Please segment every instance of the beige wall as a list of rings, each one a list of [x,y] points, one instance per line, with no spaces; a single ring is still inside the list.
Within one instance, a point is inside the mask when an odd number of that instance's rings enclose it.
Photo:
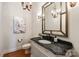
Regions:
[[[74,47],[79,54],[79,49],[78,51],[79,47],[79,26],[78,28],[79,22],[78,24],[79,20],[79,3],[77,3],[77,5],[73,8],[69,9],[69,34],[70,32],[69,37],[70,37],[69,40],[73,43]]]
[[[2,25],[1,23],[2,19],[2,8],[1,10],[2,6],[2,3],[0,1],[0,54],[1,56],[2,46]]]
[[[79,49],[78,51],[79,47],[79,4],[77,4],[76,7],[70,8],[68,4],[68,14],[69,28],[69,37],[68,38],[58,37],[59,38],[63,40],[64,40],[72,42],[75,49],[79,54]],[[38,36],[39,33],[41,33],[41,27],[42,29],[41,25],[42,27],[41,23],[41,19],[39,19],[37,18],[37,14],[41,12],[42,11],[41,6],[45,3],[34,3],[33,6],[33,13],[32,11],[33,17],[32,16],[33,20],[33,37]]]
[[[41,28],[42,24],[41,26],[42,22],[40,18],[39,20],[37,15],[40,13],[41,13],[41,6],[45,3],[36,2],[38,3],[33,3],[32,10],[32,17],[33,23],[32,30],[33,28],[32,33],[33,38],[34,37],[38,36],[38,34],[42,32],[42,26]]]
[[[30,40],[31,34],[31,28],[32,30],[31,26],[32,28],[31,23],[31,12],[28,12],[26,9],[25,11],[23,10],[20,2],[3,2],[2,5],[2,23],[1,21],[2,27],[2,36],[3,34],[2,41],[3,39],[2,44],[3,42],[2,46],[3,44],[3,50],[5,51],[12,50],[10,51],[15,50],[20,46],[17,40],[20,39],[24,39],[23,42],[24,43],[28,42]],[[16,16],[21,17],[25,20],[26,24],[26,33],[22,34],[14,34],[13,31],[13,17]]]

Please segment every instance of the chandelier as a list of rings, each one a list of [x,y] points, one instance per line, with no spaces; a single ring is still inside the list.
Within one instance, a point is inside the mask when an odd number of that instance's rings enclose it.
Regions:
[[[58,14],[60,14],[61,10],[61,8],[59,9],[56,8],[56,3],[54,3],[53,11],[52,9],[51,12],[51,16],[52,14],[53,18],[57,18]]]

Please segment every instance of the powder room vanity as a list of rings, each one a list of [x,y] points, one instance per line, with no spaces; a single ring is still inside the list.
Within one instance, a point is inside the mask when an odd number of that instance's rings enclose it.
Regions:
[[[58,42],[55,42],[53,41],[53,38],[51,38],[51,40],[47,40],[47,39],[45,39],[46,41],[45,41],[46,43],[43,43],[42,40],[45,40],[40,38],[40,37],[33,38],[31,39],[31,53],[33,54],[31,55],[32,57],[64,57],[64,56],[72,56],[71,52],[68,53],[69,55],[66,55],[66,54],[68,50],[71,50],[73,48],[72,43],[69,42],[63,41],[62,40],[58,39]],[[38,41],[41,40],[41,42]],[[51,42],[50,44],[49,42]],[[51,40],[52,40],[52,41]],[[47,43],[47,44],[46,44]]]
[[[31,39],[31,51],[32,55],[30,56],[35,57],[69,57],[67,56],[71,57],[69,56],[74,56],[73,51],[74,51],[73,46],[71,42],[69,42],[59,39],[55,37],[51,37],[54,36],[56,36],[68,38],[69,37],[68,34],[69,33],[68,30],[69,26],[68,28],[68,12],[67,3],[65,2],[49,2],[45,3],[42,7],[42,16],[43,14],[42,19],[42,33],[43,35],[39,37],[35,37]],[[47,36],[42,36],[44,35],[49,35]]]

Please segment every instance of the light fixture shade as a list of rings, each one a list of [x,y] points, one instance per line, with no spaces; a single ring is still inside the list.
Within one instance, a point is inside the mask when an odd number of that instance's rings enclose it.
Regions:
[[[77,3],[78,2],[70,2],[70,7],[74,7]]]
[[[21,2],[23,10],[27,10],[26,9],[29,11],[31,11],[32,5],[32,3],[28,2]]]

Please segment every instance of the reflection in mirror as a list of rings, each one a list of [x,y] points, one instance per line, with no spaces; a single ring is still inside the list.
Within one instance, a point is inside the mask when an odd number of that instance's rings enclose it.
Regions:
[[[42,6],[42,15],[44,15],[42,19],[42,33],[45,34],[51,34],[61,36],[67,37],[68,35],[68,23],[67,25],[68,21],[67,17],[68,19],[67,14],[67,3],[65,2],[49,2],[51,3],[48,2],[46,3]]]

